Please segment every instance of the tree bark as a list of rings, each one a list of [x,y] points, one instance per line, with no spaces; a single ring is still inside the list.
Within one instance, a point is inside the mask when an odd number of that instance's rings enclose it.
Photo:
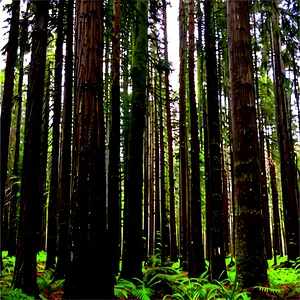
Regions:
[[[20,0],[12,1],[12,8],[11,25],[10,27],[6,61],[5,74],[3,92],[3,97],[1,105],[1,140],[0,155],[1,169],[0,192],[0,201],[1,205],[0,209],[0,231],[2,232],[1,237],[1,249],[3,249],[3,239],[5,234],[1,229],[4,218],[3,219],[5,196],[5,189],[7,177],[7,170],[9,141],[11,121],[11,115],[13,95],[14,81],[14,70],[16,62],[17,56],[18,43],[19,27],[19,18]],[[2,257],[0,257],[1,265],[2,267]]]
[[[49,1],[34,1],[35,5],[35,26],[32,38],[32,46],[31,63],[29,76],[27,101],[28,117],[25,130],[24,147],[21,188],[20,208],[22,212],[20,216],[20,221],[13,284],[13,288],[20,288],[25,293],[36,298],[40,297],[36,279],[36,255],[40,241],[38,233],[40,229],[41,222],[40,218],[42,211],[38,186],[39,186],[39,179],[41,135],[44,88],[44,83],[47,42],[47,33],[48,17]]]
[[[260,181],[258,139],[257,131],[252,68],[248,1],[238,1],[234,0],[227,2],[229,45],[230,80],[231,94],[231,113],[235,183],[235,196],[237,208],[236,217],[236,262],[237,276],[241,289],[249,288],[254,286],[268,283],[266,253],[265,254],[263,223],[260,198]]]
[[[55,264],[55,258],[57,255],[57,217],[58,187],[59,163],[60,120],[61,116],[61,94],[63,57],[63,46],[64,34],[63,30],[64,16],[64,2],[60,1],[57,5],[58,12],[57,17],[57,32],[55,56],[55,80],[54,84],[55,92],[54,97],[53,118],[52,129],[53,127],[52,138],[52,155],[50,179],[50,188],[48,212],[48,224],[47,247],[47,256],[46,269],[54,268]]]
[[[137,12],[135,22],[133,29],[132,56],[132,100],[131,119],[129,131],[128,179],[128,213],[127,218],[123,221],[127,222],[127,238],[124,247],[124,251],[122,277],[130,280],[134,277],[141,278],[142,274],[143,247],[142,234],[142,200],[143,192],[142,188],[143,184],[143,135],[145,124],[146,88],[147,62],[148,39],[147,34],[148,22],[148,1],[138,1],[136,4]]]

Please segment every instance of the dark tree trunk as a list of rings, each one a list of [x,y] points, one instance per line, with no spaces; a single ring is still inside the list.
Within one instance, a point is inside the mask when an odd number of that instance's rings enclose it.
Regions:
[[[276,172],[276,167],[270,147],[269,139],[267,139],[267,145],[268,157],[270,173],[270,177],[272,194],[273,214],[273,246],[274,264],[278,263],[277,262],[277,255],[282,255],[281,235],[280,224],[279,208],[278,195],[277,185]]]
[[[155,126],[154,130],[155,148],[155,203],[155,243],[156,247],[155,247],[157,250],[157,243],[161,241],[157,239],[159,238],[160,240],[161,233],[161,222],[160,189],[160,185],[159,187],[160,181],[160,174],[159,170],[160,166],[159,156],[160,158],[159,143],[159,128],[158,117],[159,113],[158,109],[157,82],[156,69],[154,72],[154,108],[155,122],[154,126]]]
[[[225,255],[230,253],[230,223],[229,208],[228,210],[229,204],[228,198],[227,183],[227,175],[225,167],[225,155],[223,147],[223,141],[221,141],[221,155],[222,185],[222,194],[223,212],[224,232],[224,247]]]
[[[52,141],[52,155],[50,179],[50,188],[48,212],[48,223],[47,246],[47,256],[46,269],[54,268],[55,262],[55,258],[57,255],[57,214],[58,186],[59,164],[59,147],[60,131],[61,105],[61,94],[62,90],[61,86],[62,82],[63,51],[63,43],[64,35],[63,31],[64,15],[64,2],[59,0],[57,7],[58,11],[57,20],[57,32],[55,56],[55,80],[54,84],[55,92],[54,96],[53,119],[52,128],[53,126]]]
[[[194,17],[194,1],[190,1],[189,6],[189,55],[188,64],[189,86],[190,121],[191,125],[191,215],[189,235],[189,277],[199,277],[205,270],[204,254],[202,240],[202,222],[200,186],[200,171],[199,160],[200,152],[198,132],[198,120],[196,104],[195,85],[194,71],[195,71],[194,61],[195,43],[194,28],[195,24]]]
[[[252,68],[248,1],[236,1],[234,0],[227,3],[229,46],[230,84],[231,90],[231,114],[235,181],[236,209],[236,260],[237,278],[242,289],[249,288],[258,285],[267,284],[268,280],[267,273],[267,264],[264,243],[263,218],[261,209],[260,192],[260,179],[259,156],[257,130]]]
[[[289,132],[289,126],[287,118],[288,112],[287,103],[283,83],[283,71],[281,68],[281,55],[279,35],[279,17],[277,12],[273,17],[272,22],[272,38],[274,53],[274,76],[275,100],[278,138],[280,158],[281,170],[282,194],[284,213],[284,221],[286,234],[287,252],[289,260],[295,260],[299,255],[299,214],[296,191],[296,179],[294,159],[293,142]]]
[[[4,83],[3,92],[3,98],[1,104],[1,138],[0,157],[1,169],[0,192],[0,201],[1,205],[0,216],[1,222],[0,220],[1,241],[1,249],[3,249],[3,239],[5,235],[1,229],[4,218],[3,219],[5,196],[5,189],[7,177],[7,170],[9,141],[11,121],[11,115],[13,94],[14,82],[14,70],[16,62],[17,56],[18,42],[19,24],[19,20],[20,0],[12,1],[12,9],[11,24],[9,34],[9,38],[7,48],[7,53],[6,62]],[[1,264],[2,267],[2,255],[0,258]]]
[[[180,185],[180,214],[181,250],[181,264],[186,263],[188,259],[188,200],[188,184],[187,161],[187,144],[186,121],[186,73],[185,75],[186,67],[186,54],[185,52],[187,47],[186,34],[186,19],[184,11],[184,4],[183,0],[180,0],[179,11],[179,19],[180,57],[180,72],[179,76],[180,80],[179,101],[179,124],[180,146]]]
[[[60,165],[59,184],[58,213],[59,211],[58,230],[58,259],[56,269],[56,277],[61,279],[64,278],[70,257],[69,231],[70,217],[70,186],[71,180],[70,176],[71,168],[71,147],[72,121],[72,108],[73,102],[72,98],[73,84],[73,8],[74,2],[73,0],[69,0],[67,6],[67,16],[66,39],[65,75],[65,85],[63,106],[62,129],[61,156]]]
[[[40,238],[40,250],[44,250],[47,248],[46,243],[46,230],[47,224],[46,220],[47,210],[47,199],[48,197],[46,192],[47,190],[47,174],[48,152],[48,148],[49,126],[49,109],[50,95],[51,73],[51,68],[52,62],[49,62],[47,73],[47,80],[45,90],[46,88],[45,95],[43,105],[43,113],[42,126],[41,139],[40,162],[40,184],[39,186],[40,198],[42,205],[41,227]]]
[[[76,57],[75,68],[76,84],[75,89],[76,113],[79,126],[75,134],[80,134],[76,141],[78,168],[78,179],[74,185],[76,210],[74,218],[73,238],[74,242],[74,257],[70,264],[66,278],[65,299],[114,299],[113,287],[114,279],[106,229],[106,200],[105,139],[103,105],[103,21],[104,17],[102,1],[84,1],[76,2],[77,23],[76,34]],[[80,276],[80,274],[92,274],[93,270],[102,268],[106,271],[97,276]],[[100,290],[98,286],[100,281],[102,285]]]
[[[109,143],[109,156],[108,179],[108,212],[109,216],[108,221],[108,232],[110,240],[111,254],[113,264],[112,269],[114,274],[118,275],[119,270],[120,250],[120,206],[120,130],[120,39],[120,0],[116,0],[114,3],[113,31],[112,46],[112,68],[113,76],[111,94],[111,109]]]
[[[151,139],[149,140],[150,146],[150,153],[149,157],[150,161],[150,165],[149,166],[150,170],[149,175],[150,173],[150,188],[149,186],[150,194],[150,206],[149,204],[150,215],[149,234],[150,232],[149,241],[149,255],[153,255],[154,243],[154,135],[154,105],[152,100],[149,104],[150,110],[150,116],[149,120],[150,126],[149,132],[150,130],[149,138]]]
[[[165,72],[165,91],[166,105],[167,125],[168,147],[168,157],[169,179],[169,188],[170,210],[170,261],[177,261],[178,257],[176,239],[176,231],[175,208],[174,185],[174,177],[173,154],[173,147],[172,143],[173,143],[171,123],[170,101],[169,78],[169,69],[167,68]],[[164,55],[165,61],[169,62],[168,61],[168,49],[167,26],[167,17],[166,0],[163,0],[163,8],[164,30],[164,44],[165,48]]]
[[[220,150],[220,134],[219,115],[218,92],[218,87],[217,64],[215,43],[214,14],[213,9],[214,5],[213,1],[209,0],[205,2],[205,30],[206,52],[207,91],[208,123],[208,136],[209,158],[209,188],[211,192],[210,196],[210,200],[208,204],[209,208],[210,221],[209,232],[210,233],[209,240],[211,258],[210,256],[211,279],[226,278],[225,254],[224,247],[224,228],[223,215],[222,192],[221,173]]]
[[[134,277],[140,278],[142,274],[143,246],[142,235],[142,226],[143,166],[143,135],[145,123],[146,89],[146,82],[147,50],[148,40],[147,36],[148,6],[148,1],[139,1],[136,3],[137,13],[135,23],[133,27],[132,58],[132,104],[130,126],[129,130],[128,181],[128,197],[127,218],[123,221],[127,222],[127,238],[124,247],[124,251],[122,277],[130,280]]]
[[[16,212],[19,205],[19,196],[16,196],[20,190],[20,184],[16,182],[20,181],[19,167],[20,169],[20,142],[21,124],[22,104],[23,88],[24,66],[24,54],[26,46],[28,31],[28,20],[26,15],[22,22],[21,28],[20,47],[20,59],[19,57],[20,65],[19,72],[18,95],[17,100],[18,104],[17,117],[16,132],[15,151],[14,155],[13,176],[14,176],[12,188],[12,202],[10,208],[10,220],[9,237],[8,256],[15,256],[16,252],[16,244],[18,225],[18,221],[16,217]]]
[[[159,127],[160,135],[159,133],[160,143],[160,163],[161,173],[160,180],[161,202],[161,221],[162,235],[161,233],[162,239],[162,251],[161,256],[162,264],[166,261],[168,249],[169,249],[169,232],[167,227],[167,223],[168,223],[166,210],[167,210],[166,202],[165,183],[165,163],[164,134],[164,130],[163,121],[164,115],[162,99],[162,74],[160,71],[159,76],[159,94],[160,92],[159,101],[159,112],[160,118],[159,123]]]
[[[41,223],[42,205],[39,193],[40,161],[41,137],[44,85],[47,42],[47,33],[48,17],[49,1],[35,1],[35,26],[32,38],[32,46],[31,63],[29,76],[27,104],[28,114],[28,119],[26,123],[24,145],[24,151],[22,171],[20,207],[22,212],[20,219],[15,268],[14,272],[13,287],[22,289],[25,294],[39,298],[39,292],[36,279],[36,254],[40,244],[40,238],[39,234]]]
[[[148,202],[149,196],[149,170],[148,166],[149,156],[149,125],[148,108],[148,104],[146,108],[145,119],[146,123],[145,127],[144,140],[144,147],[143,151],[144,159],[144,201],[143,205],[144,209],[144,218],[143,223],[144,227],[143,231],[144,249],[144,260],[147,261],[148,255],[148,243],[149,239],[148,232],[149,228],[148,224],[149,212],[149,200]],[[149,90],[148,88],[147,102],[149,103]]]
[[[254,12],[253,16],[254,24],[254,62],[255,84],[255,95],[257,106],[257,110],[259,130],[259,143],[260,165],[260,180],[261,178],[260,187],[260,195],[262,206],[263,211],[264,231],[265,244],[266,248],[267,259],[271,259],[272,257],[271,235],[270,232],[269,208],[268,197],[267,183],[265,159],[264,134],[260,109],[258,102],[259,98],[259,85],[258,78],[257,53],[258,49],[257,47],[256,24],[256,17]]]

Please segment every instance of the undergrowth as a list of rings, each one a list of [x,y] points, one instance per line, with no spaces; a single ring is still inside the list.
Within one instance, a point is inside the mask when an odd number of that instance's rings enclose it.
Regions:
[[[169,300],[173,299],[182,300],[212,300],[216,299],[229,300],[251,300],[251,292],[246,292],[239,289],[235,274],[235,259],[230,256],[226,258],[227,272],[228,276],[226,280],[220,281],[209,282],[208,277],[208,262],[206,261],[207,270],[198,278],[188,278],[187,273],[182,270],[179,262],[172,263],[168,262],[166,265],[162,265],[162,261],[158,250],[145,264],[143,268],[143,276],[141,279],[135,278],[131,281],[126,280],[117,277],[114,291],[116,298],[123,299],[130,299],[147,300],[156,299]],[[258,290],[269,298],[274,299],[292,299],[300,294],[300,257],[294,262],[292,262],[292,269],[285,266],[286,257],[277,257],[275,266],[273,259],[268,261],[269,268],[268,273],[269,281],[270,285],[268,287],[258,286],[253,287],[252,291]],[[37,282],[40,289],[40,298],[44,300],[49,299],[57,299],[62,298],[64,280],[53,280],[54,269],[45,270],[46,254],[43,250],[37,254]],[[4,267],[1,273],[0,284],[0,298],[6,300],[18,299],[25,300],[35,299],[25,294],[19,289],[11,289],[15,262],[15,257],[9,257],[7,251],[3,251],[2,254]]]

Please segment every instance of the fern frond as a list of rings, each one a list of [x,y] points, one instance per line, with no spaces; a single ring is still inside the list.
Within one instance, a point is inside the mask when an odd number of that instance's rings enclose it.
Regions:
[[[152,299],[150,297],[154,295],[155,291],[152,289],[148,287],[143,286],[141,289],[138,288],[132,291],[132,295],[136,297],[140,300],[148,300]]]
[[[278,294],[282,293],[283,289],[279,288],[275,288],[262,286],[256,286],[251,289],[257,289],[261,292],[267,293]]]

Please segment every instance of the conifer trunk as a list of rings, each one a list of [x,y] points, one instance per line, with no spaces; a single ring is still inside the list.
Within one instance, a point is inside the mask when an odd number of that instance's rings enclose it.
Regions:
[[[128,200],[127,215],[125,221],[127,224],[127,236],[124,248],[122,277],[130,280],[134,277],[141,278],[142,274],[143,247],[142,234],[142,230],[143,174],[143,136],[145,124],[146,90],[146,86],[148,41],[147,33],[148,23],[148,1],[138,1],[136,4],[137,12],[135,22],[133,28],[132,57],[132,106],[128,140],[129,144],[128,159]]]
[[[1,249],[3,249],[3,243],[4,233],[1,229],[4,219],[3,215],[4,211],[5,193],[5,189],[7,177],[7,172],[8,154],[11,119],[12,101],[13,97],[14,79],[14,70],[16,62],[17,57],[18,41],[19,19],[20,0],[12,1],[12,9],[11,24],[9,33],[9,37],[7,49],[6,65],[5,70],[4,86],[3,91],[3,98],[1,104],[1,143],[0,156],[1,170],[0,193],[0,201],[1,205],[0,210],[0,217],[1,245]],[[2,266],[2,256],[0,259],[1,263],[0,265]]]
[[[231,113],[235,182],[236,208],[236,260],[237,278],[242,289],[268,283],[267,270],[267,264],[264,243],[263,218],[261,209],[260,194],[260,179],[259,160],[258,139],[256,123],[256,117],[252,68],[250,35],[249,14],[248,1],[234,0],[227,2],[229,46],[230,83],[231,91]]]
[[[38,233],[40,229],[41,222],[40,218],[42,211],[38,186],[39,182],[40,155],[43,101],[44,91],[44,82],[46,58],[47,40],[48,11],[49,7],[49,1],[35,1],[35,26],[32,38],[32,46],[31,63],[29,76],[28,89],[27,108],[30,112],[25,126],[24,151],[22,171],[20,207],[22,212],[20,219],[15,268],[14,272],[13,287],[22,289],[22,291],[28,295],[38,298],[39,294],[36,278],[36,254],[38,250],[40,241]]]
[[[65,275],[65,271],[67,268],[69,260],[70,248],[69,242],[70,204],[71,164],[71,150],[70,143],[71,145],[72,122],[72,109],[73,101],[72,97],[73,85],[73,8],[74,2],[73,0],[69,0],[67,6],[67,16],[66,39],[65,75],[65,85],[63,106],[62,127],[61,157],[60,162],[59,186],[58,205],[59,218],[58,221],[58,259],[56,269],[56,277],[62,279]]]
[[[54,84],[55,92],[54,97],[53,118],[52,129],[53,127],[52,138],[52,152],[51,163],[50,184],[50,188],[48,212],[48,224],[47,247],[47,258],[46,269],[54,268],[55,262],[55,258],[57,255],[57,213],[58,191],[59,160],[60,125],[61,111],[62,74],[63,60],[63,43],[64,35],[63,31],[64,15],[64,2],[59,0],[57,7],[58,11],[57,18],[57,32],[55,56],[55,80]]]

